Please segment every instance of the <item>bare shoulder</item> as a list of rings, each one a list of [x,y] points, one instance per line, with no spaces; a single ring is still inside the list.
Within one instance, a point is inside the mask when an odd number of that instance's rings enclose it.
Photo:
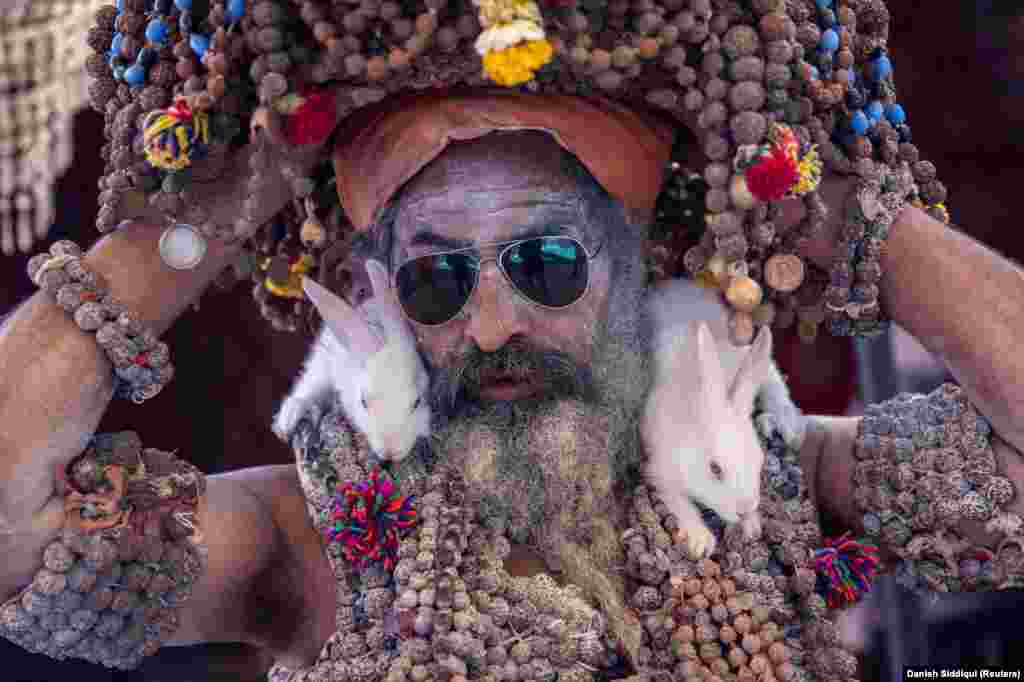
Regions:
[[[201,642],[240,641],[268,649],[278,662],[293,666],[311,663],[334,628],[334,579],[316,533],[309,520],[294,466],[274,466],[241,470],[210,477],[201,516],[208,553],[207,569],[181,616],[181,625],[171,644],[183,645]]]

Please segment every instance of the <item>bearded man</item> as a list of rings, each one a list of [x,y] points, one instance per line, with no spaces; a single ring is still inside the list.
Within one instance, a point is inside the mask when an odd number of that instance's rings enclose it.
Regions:
[[[341,509],[353,495],[394,503],[387,519],[404,518],[408,501],[369,475],[371,455],[334,404],[322,405],[290,435],[298,465],[235,471],[198,483],[196,473],[122,439],[91,439],[115,388],[106,355],[44,291],[16,310],[0,331],[0,545],[7,558],[0,572],[0,633],[29,649],[128,668],[163,645],[238,640],[268,649],[278,662],[274,680],[373,678],[500,676],[544,679],[557,660],[568,677],[592,675],[615,661],[602,648],[615,639],[636,671],[667,669],[678,656],[681,676],[708,678],[735,669],[765,679],[795,675],[786,652],[756,638],[801,638],[765,622],[798,619],[780,600],[754,606],[757,593],[791,579],[794,592],[810,598],[803,556],[785,558],[791,572],[758,582],[758,562],[727,542],[750,598],[728,600],[738,587],[722,574],[733,560],[688,565],[674,553],[671,566],[623,558],[637,544],[669,557],[668,526],[639,484],[644,457],[636,425],[652,382],[652,328],[642,305],[648,282],[645,243],[668,156],[669,138],[659,122],[597,98],[448,93],[388,103],[339,138],[333,159],[341,205],[364,238],[362,255],[386,263],[394,283],[403,268],[435,269],[444,257],[461,269],[461,286],[447,291],[430,278],[389,293],[403,306],[430,374],[430,405],[436,418],[431,440],[394,469],[422,506],[422,534],[402,541],[392,570],[357,571],[355,558],[380,559],[386,554],[358,544],[321,543],[326,530],[367,521]],[[965,396],[912,404],[929,415],[929,437],[913,442],[913,423],[888,418],[881,407],[862,419],[813,417],[797,457],[805,488],[771,542],[787,545],[789,531],[827,517],[870,535],[871,488],[891,474],[873,452],[896,456],[898,490],[913,488],[910,453],[956,437],[969,440],[967,459],[981,464],[958,479],[987,513],[965,513],[963,520],[914,544],[887,509],[884,539],[895,550],[941,556],[955,574],[964,551],[991,545],[1007,585],[1019,574],[1018,554],[1003,551],[1019,534],[1023,505],[1012,489],[1024,483],[1024,367],[1016,350],[1024,339],[1024,272],[915,206],[896,213],[881,255],[881,307],[951,366]],[[169,268],[158,219],[138,209],[134,223],[106,237],[80,258],[70,247],[31,270],[38,279],[72,259],[102,276],[110,293],[159,336],[238,254],[238,247],[214,241],[191,267]],[[286,204],[285,183],[261,180],[262,193],[247,197],[243,154],[221,182],[196,187],[192,200],[206,202],[211,224],[261,225]],[[803,256],[827,269],[834,262],[850,180],[832,175],[820,187],[831,220],[801,245]],[[542,238],[572,249],[573,276],[555,275],[527,252]],[[924,519],[950,483],[944,478],[915,498],[896,500]],[[853,679],[846,657],[807,665],[822,679]],[[534,617],[544,624],[544,656],[516,646]],[[310,164],[322,151],[315,143],[294,154],[282,143],[271,153],[292,165]],[[510,272],[513,257],[545,274],[535,289]],[[509,582],[547,570],[580,587],[553,593],[553,581]],[[484,519],[503,540],[477,551],[485,537],[468,531]],[[674,598],[672,645],[655,599]],[[813,612],[810,643],[831,646],[820,613]],[[567,615],[585,601],[603,613],[584,624]],[[949,447],[934,468],[945,473],[960,467]],[[205,547],[201,571],[182,539]],[[606,619],[613,637],[590,650]],[[458,474],[459,483],[435,483],[440,471]],[[712,618],[735,618],[708,636]],[[567,634],[555,611],[582,631]],[[549,639],[571,645],[571,654],[553,650]],[[267,135],[281,142],[268,115]],[[802,544],[822,538],[812,529]]]

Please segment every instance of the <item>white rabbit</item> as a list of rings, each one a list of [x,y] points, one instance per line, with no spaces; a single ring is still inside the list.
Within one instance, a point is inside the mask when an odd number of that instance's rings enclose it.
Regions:
[[[760,534],[760,481],[764,455],[750,416],[759,391],[768,409],[781,409],[793,443],[803,439],[803,418],[790,400],[783,380],[771,359],[772,337],[769,328],[762,328],[750,348],[735,347],[729,339],[726,309],[716,298],[689,282],[678,280],[659,285],[649,294],[648,306],[654,325],[654,381],[641,423],[641,433],[648,456],[647,477],[678,520],[692,557],[709,556],[715,551],[716,540],[692,500],[700,501],[729,523],[742,522],[745,535],[752,538]]]
[[[429,436],[431,416],[426,393],[430,381],[411,331],[390,291],[386,267],[376,261],[367,259],[366,266],[373,289],[373,296],[357,309],[310,278],[303,277],[303,289],[322,317],[324,325],[306,361],[302,375],[276,415],[273,430],[281,438],[286,441],[302,416],[336,391],[344,411],[353,426],[365,435],[373,452],[382,460],[399,461],[408,455],[418,438]]]

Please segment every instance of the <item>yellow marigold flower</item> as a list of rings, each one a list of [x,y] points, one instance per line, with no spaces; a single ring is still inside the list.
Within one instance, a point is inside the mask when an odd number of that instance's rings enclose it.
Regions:
[[[484,69],[489,78],[497,84],[507,87],[512,87],[529,81],[533,79],[535,71],[551,61],[553,54],[553,49],[550,43],[545,39],[527,41],[504,50],[488,52],[483,59]]]
[[[530,21],[518,20],[510,23],[495,25],[482,32],[478,37],[475,43],[475,48],[482,57],[491,52],[499,52],[525,42],[545,39],[545,33],[539,24]]]
[[[816,144],[798,163],[798,171],[800,179],[792,191],[795,195],[800,196],[808,193],[816,189],[820,183],[822,175],[822,164],[817,152]]]

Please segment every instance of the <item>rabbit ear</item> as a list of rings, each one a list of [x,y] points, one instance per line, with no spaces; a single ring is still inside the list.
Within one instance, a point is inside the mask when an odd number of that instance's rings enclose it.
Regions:
[[[365,265],[371,284],[374,298],[380,297],[390,286],[388,269],[380,262],[373,259],[366,259]]]
[[[729,389],[729,399],[737,409],[746,414],[752,410],[757,392],[767,376],[772,360],[772,335],[768,326],[762,326],[753,344],[742,360],[736,375]]]
[[[311,278],[303,276],[303,290],[337,339],[358,358],[365,359],[377,353],[384,345],[384,339],[367,321],[364,317],[340,297],[331,292]]]
[[[721,366],[721,361],[716,348],[716,343],[706,322],[702,321],[697,324],[697,365],[696,372],[698,379],[703,405],[711,408],[725,403],[726,397],[725,383]]]

